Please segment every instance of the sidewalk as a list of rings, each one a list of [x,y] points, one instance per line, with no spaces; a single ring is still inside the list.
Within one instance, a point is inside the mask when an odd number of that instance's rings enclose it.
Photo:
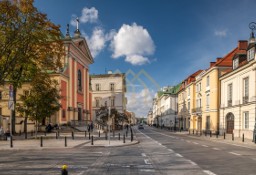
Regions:
[[[244,147],[249,147],[253,149],[256,149],[256,144],[251,140],[253,139],[248,139],[244,138],[244,143],[242,139],[242,138],[236,137],[235,136],[233,141],[232,139],[232,134],[226,134],[225,136],[225,140],[223,135],[219,136],[214,135],[210,136],[208,133],[206,137],[205,134],[199,135],[199,132],[198,134],[190,132],[190,135],[188,131],[179,131],[173,132],[175,131],[169,131],[172,133],[178,135],[187,135],[189,137],[197,137],[195,138],[202,139],[212,141],[220,142],[228,144],[237,145]]]
[[[94,133],[90,133],[90,140],[88,132],[72,132],[60,132],[59,135],[55,132],[44,134],[46,133],[38,133],[37,138],[33,135],[29,134],[26,140],[24,134],[13,137],[12,148],[11,145],[11,141],[9,138],[7,141],[3,140],[0,140],[0,150],[35,150],[50,149],[69,148],[82,147],[80,146],[91,147],[104,147],[127,146],[139,143],[136,139],[135,133],[133,137],[133,141],[131,141],[130,132],[129,132],[127,137],[125,137],[125,144],[123,138],[123,131],[117,132],[114,136],[111,132],[110,141],[106,139],[105,134],[101,130],[99,138],[99,131],[94,129]],[[92,143],[92,135],[93,137],[93,146]],[[119,138],[119,132],[120,134],[120,141]],[[41,140],[42,137],[42,142]]]

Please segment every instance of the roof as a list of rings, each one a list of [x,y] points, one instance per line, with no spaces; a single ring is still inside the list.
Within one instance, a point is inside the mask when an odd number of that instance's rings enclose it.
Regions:
[[[112,77],[121,77],[125,76],[125,73],[113,73],[111,74],[91,74],[90,77],[93,78],[97,78]]]
[[[180,82],[179,84],[178,84],[174,86],[168,87],[166,91],[159,91],[157,92],[158,98],[162,96],[163,95],[173,95],[177,94],[180,88],[181,84]]]

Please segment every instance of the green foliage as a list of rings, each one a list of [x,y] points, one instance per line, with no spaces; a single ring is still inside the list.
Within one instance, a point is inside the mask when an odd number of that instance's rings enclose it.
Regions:
[[[46,15],[38,11],[33,5],[33,0],[2,0],[0,3],[0,84],[3,84],[7,80],[16,87],[21,86],[23,82],[33,79],[39,70],[45,69],[57,71],[61,66],[61,56],[63,53],[63,46],[60,38],[61,34],[59,27],[48,20]]]
[[[31,82],[32,87],[29,94],[27,95],[20,95],[21,103],[17,104],[17,109],[20,114],[28,116],[31,120],[35,120],[41,122],[44,118],[49,117],[58,111],[61,107],[59,101],[61,97],[57,87],[58,85],[56,81],[55,80],[51,80],[48,74],[45,74],[41,73],[37,75],[38,78]]]

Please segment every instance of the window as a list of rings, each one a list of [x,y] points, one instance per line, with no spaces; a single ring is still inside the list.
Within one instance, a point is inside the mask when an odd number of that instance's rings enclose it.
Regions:
[[[254,59],[255,50],[254,49],[256,48],[252,47],[254,48],[249,49],[247,54],[248,56],[247,60],[248,58],[248,62],[249,61],[253,59]]]
[[[201,91],[201,83],[199,83],[199,91]]]
[[[210,79],[208,75],[206,81],[206,87],[209,87],[210,83]]]
[[[99,107],[100,106],[99,99],[96,99],[96,107]]]
[[[234,69],[238,68],[239,64],[239,59],[237,58],[233,60],[233,69]]]
[[[190,86],[188,89],[188,96],[190,96]]]
[[[115,99],[113,97],[111,100],[111,105],[112,107],[115,106]]]
[[[100,91],[100,84],[96,84],[96,91]]]
[[[210,94],[207,94],[206,97],[206,110],[209,110],[210,100]]]
[[[249,129],[249,112],[247,111],[243,113],[244,115],[244,129]]]
[[[113,91],[115,90],[114,83],[110,83],[110,90]]]
[[[62,118],[65,119],[66,117],[66,112],[64,108],[62,111]]]
[[[78,70],[78,76],[77,74],[78,80],[78,90],[81,91],[82,91],[82,77],[81,70]]]
[[[190,110],[190,101],[188,101],[188,110]]]
[[[2,100],[2,91],[0,91],[0,100]]]
[[[228,106],[232,106],[232,91],[233,87],[232,89],[232,84],[229,84],[228,87]]]
[[[244,87],[243,96],[243,103],[247,103],[248,102],[249,92],[249,77],[247,77],[243,79],[243,89]]]

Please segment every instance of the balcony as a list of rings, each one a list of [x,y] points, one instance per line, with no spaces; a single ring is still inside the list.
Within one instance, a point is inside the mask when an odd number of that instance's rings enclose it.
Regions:
[[[243,99],[243,104],[249,103],[248,102],[249,99],[248,96],[244,96]]]
[[[228,103],[228,107],[232,106],[232,100],[228,100],[227,105]]]
[[[201,114],[202,112],[202,108],[200,107],[196,107],[198,108],[192,108],[192,113]]]

